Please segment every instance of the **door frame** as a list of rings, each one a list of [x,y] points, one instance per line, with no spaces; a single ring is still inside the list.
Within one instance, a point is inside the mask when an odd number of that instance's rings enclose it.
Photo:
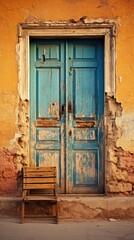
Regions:
[[[19,95],[22,100],[25,99],[29,100],[29,88],[30,70],[29,65],[30,51],[29,53],[30,38],[34,37],[39,38],[63,38],[67,37],[76,38],[82,37],[80,38],[99,37],[104,37],[104,74],[105,92],[111,96],[115,96],[115,44],[116,30],[116,26],[115,22],[106,23],[102,23],[75,24],[69,24],[64,22],[57,24],[51,22],[49,23],[41,23],[41,25],[37,23],[20,23],[18,26],[18,37],[19,41],[18,48],[18,55],[19,59],[18,63],[19,67]]]
[[[81,38],[104,37],[104,91],[107,95],[115,97],[115,47],[116,25],[114,21],[109,23],[74,23],[68,24],[68,22],[58,23],[49,22],[41,23],[22,23],[18,25],[18,36],[19,42],[17,46],[18,64],[18,73],[19,77],[18,88],[20,101],[25,101],[26,99],[29,103],[30,96],[29,98],[30,72],[30,38],[42,38],[46,39],[61,38]],[[105,171],[105,159],[108,154],[105,145],[104,141],[104,173]],[[106,110],[104,106],[104,127],[105,129],[105,122],[107,121]],[[27,164],[30,165],[30,151],[27,157]],[[28,138],[27,146],[30,146]],[[106,134],[104,129],[104,139]],[[105,179],[104,181],[104,188],[105,186]]]

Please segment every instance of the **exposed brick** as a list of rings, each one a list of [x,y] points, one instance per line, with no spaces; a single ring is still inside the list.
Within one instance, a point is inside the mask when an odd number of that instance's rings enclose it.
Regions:
[[[0,150],[0,158],[1,162],[0,167],[0,194],[3,195],[17,195],[18,189],[17,176],[17,172],[14,164],[12,155],[11,154],[8,150],[4,149],[5,150]]]
[[[125,169],[130,172],[134,172],[134,156],[127,156],[129,157],[126,156],[124,157],[120,157],[118,163],[118,167],[122,169]]]
[[[130,183],[118,182],[120,183],[117,182],[113,183],[115,182],[112,183],[107,186],[107,191],[109,192],[116,193],[125,192],[123,193],[127,192],[131,192],[132,190],[132,184]]]
[[[132,174],[128,176],[128,180],[129,182],[134,184],[134,173],[132,176]]]

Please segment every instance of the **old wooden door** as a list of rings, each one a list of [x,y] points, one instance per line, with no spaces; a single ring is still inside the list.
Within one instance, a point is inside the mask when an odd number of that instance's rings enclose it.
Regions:
[[[103,124],[104,102],[104,86],[103,67],[104,63],[103,44],[103,39],[97,39],[93,39],[43,40],[32,40],[31,45],[30,66],[31,64],[30,91],[30,147],[31,165],[43,166],[54,165],[57,167],[59,192],[64,193],[103,193],[103,161],[104,163],[103,154],[104,145],[103,140]]]

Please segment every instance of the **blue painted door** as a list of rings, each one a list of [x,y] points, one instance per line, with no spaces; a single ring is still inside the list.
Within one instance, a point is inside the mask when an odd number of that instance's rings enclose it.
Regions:
[[[33,40],[31,43],[31,51],[30,60],[31,64],[30,91],[30,146],[31,165],[44,166],[51,165],[55,165],[57,168],[59,192],[64,193],[103,193],[103,188],[104,177],[103,170],[103,150],[104,146],[103,135],[104,94],[104,86],[103,67],[104,63],[103,44],[103,39],[89,39],[85,40],[80,39],[68,40]]]

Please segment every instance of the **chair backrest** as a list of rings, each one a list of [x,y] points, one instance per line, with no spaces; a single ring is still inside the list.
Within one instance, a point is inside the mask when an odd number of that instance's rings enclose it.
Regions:
[[[56,175],[56,167],[52,166],[53,167],[24,167],[23,170],[23,188],[24,190],[29,189],[55,189],[57,180]]]

